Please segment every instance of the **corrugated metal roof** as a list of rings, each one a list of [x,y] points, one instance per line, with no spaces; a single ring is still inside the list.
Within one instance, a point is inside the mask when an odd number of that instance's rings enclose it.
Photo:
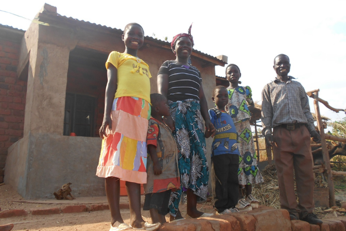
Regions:
[[[2,24],[0,24],[0,28],[4,28],[15,31],[22,32],[24,33],[25,31],[21,29],[15,28],[11,26]]]
[[[55,15],[61,20],[65,21],[69,23],[76,23],[80,24],[84,26],[93,27],[93,29],[104,29],[112,31],[116,31],[120,33],[123,33],[123,30],[106,26],[104,25],[93,23],[88,21],[80,20],[75,18],[64,16],[59,14]],[[158,43],[162,45],[166,45],[170,47],[170,42],[165,41],[149,36],[145,36],[145,39],[148,39]],[[212,59],[216,60],[225,64],[227,64],[226,63],[212,55],[194,49],[193,51],[197,53]],[[47,13],[43,12],[40,14],[52,16],[52,14],[51,13]]]

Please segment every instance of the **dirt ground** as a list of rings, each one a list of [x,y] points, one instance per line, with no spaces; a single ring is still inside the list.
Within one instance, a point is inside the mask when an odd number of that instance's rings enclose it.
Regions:
[[[30,214],[26,216],[7,218],[0,218],[0,225],[11,223],[15,225],[13,230],[28,231],[75,231],[79,230],[88,231],[94,231],[96,230],[105,231],[109,230],[110,222],[110,214],[109,210],[102,210],[104,211],[83,212],[79,213],[47,215],[34,215]],[[68,205],[75,205],[82,204],[86,205],[97,204],[107,204],[106,197],[82,198],[78,198],[72,201],[45,200],[31,201],[24,200],[19,194],[8,185],[0,185],[0,205],[1,211],[13,209],[23,209],[27,211],[35,209],[44,209],[62,207]],[[346,177],[336,177],[334,181],[336,192],[335,196],[337,201],[346,201]],[[214,212],[214,211],[210,202],[198,204],[199,211],[207,212]],[[128,209],[123,209],[121,211],[125,223],[129,223],[130,214]],[[142,215],[146,221],[151,222],[149,212],[143,211]],[[331,213],[322,215],[323,219],[330,218],[334,218],[334,214]],[[180,206],[183,217],[186,213],[186,204]],[[122,197],[120,203],[128,203],[127,197]],[[142,202],[144,202],[144,198],[142,195]]]
[[[102,210],[104,211],[83,212],[79,213],[63,214],[65,213],[50,215],[31,215],[8,218],[0,218],[0,225],[8,224],[11,223],[15,225],[13,230],[28,231],[75,231],[79,230],[88,231],[93,231],[98,230],[103,231],[108,231],[110,226],[110,214],[109,210]],[[35,201],[29,201],[25,200],[14,190],[8,185],[2,185],[0,188],[0,205],[1,211],[12,209],[23,209],[27,211],[34,209],[44,209],[60,207],[68,205],[73,205],[82,204],[86,205],[97,204],[107,204],[106,197],[88,198],[78,198],[72,201],[43,200]],[[205,212],[214,212],[214,211],[210,203],[203,203],[198,205],[199,210]],[[125,223],[129,223],[130,213],[128,209],[123,209],[121,212]],[[142,215],[145,221],[151,222],[149,212],[143,210]],[[183,217],[186,213],[186,203],[180,207]],[[121,197],[120,203],[128,203],[127,197]],[[144,198],[142,195],[142,202],[144,202]]]

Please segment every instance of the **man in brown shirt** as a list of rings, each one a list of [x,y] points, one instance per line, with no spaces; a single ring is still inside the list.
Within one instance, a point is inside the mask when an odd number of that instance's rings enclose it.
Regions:
[[[314,184],[312,155],[310,145],[310,137],[312,136],[315,141],[320,141],[320,134],[315,130],[313,117],[310,112],[309,102],[303,86],[292,77],[288,75],[291,65],[288,55],[281,54],[275,57],[273,67],[276,72],[277,76],[275,80],[265,86],[262,92],[262,113],[263,135],[265,135],[266,141],[269,145],[273,146],[274,158],[278,175],[281,208],[289,210],[291,220],[301,219],[312,224],[321,224],[322,222],[312,213],[314,208],[313,195]],[[293,169],[295,172],[296,183],[299,200],[299,204],[297,204],[294,189],[294,180]]]

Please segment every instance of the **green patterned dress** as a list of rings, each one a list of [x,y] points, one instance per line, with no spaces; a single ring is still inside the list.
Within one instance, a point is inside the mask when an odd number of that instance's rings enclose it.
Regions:
[[[253,104],[252,96],[252,92],[249,86],[244,87],[238,86],[236,89],[228,88],[229,103],[227,106],[227,111],[231,116],[236,127],[238,133],[239,151],[240,152],[239,165],[238,173],[239,185],[249,185],[261,183],[263,182],[263,178],[261,174],[257,165],[257,156],[255,148],[251,130],[250,121],[251,114],[247,104]]]

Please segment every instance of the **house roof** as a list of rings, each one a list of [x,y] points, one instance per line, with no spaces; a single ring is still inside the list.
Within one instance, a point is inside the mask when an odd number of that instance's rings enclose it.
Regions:
[[[107,33],[116,33],[121,35],[124,32],[120,29],[114,28],[103,25],[98,24],[87,21],[81,20],[74,18],[61,15],[56,12],[56,7],[51,6],[46,3],[41,11],[38,15],[38,20],[41,22],[46,23],[65,24],[73,26],[77,26],[81,28]],[[223,66],[227,63],[213,56],[197,50],[192,50],[192,56],[199,58],[211,64]],[[170,44],[169,42],[154,38],[150,36],[145,36],[145,42],[152,45],[171,50]]]
[[[19,38],[21,39],[25,32],[26,31],[16,28],[15,28],[11,26],[0,24],[0,34],[2,34],[8,37],[14,37]]]

